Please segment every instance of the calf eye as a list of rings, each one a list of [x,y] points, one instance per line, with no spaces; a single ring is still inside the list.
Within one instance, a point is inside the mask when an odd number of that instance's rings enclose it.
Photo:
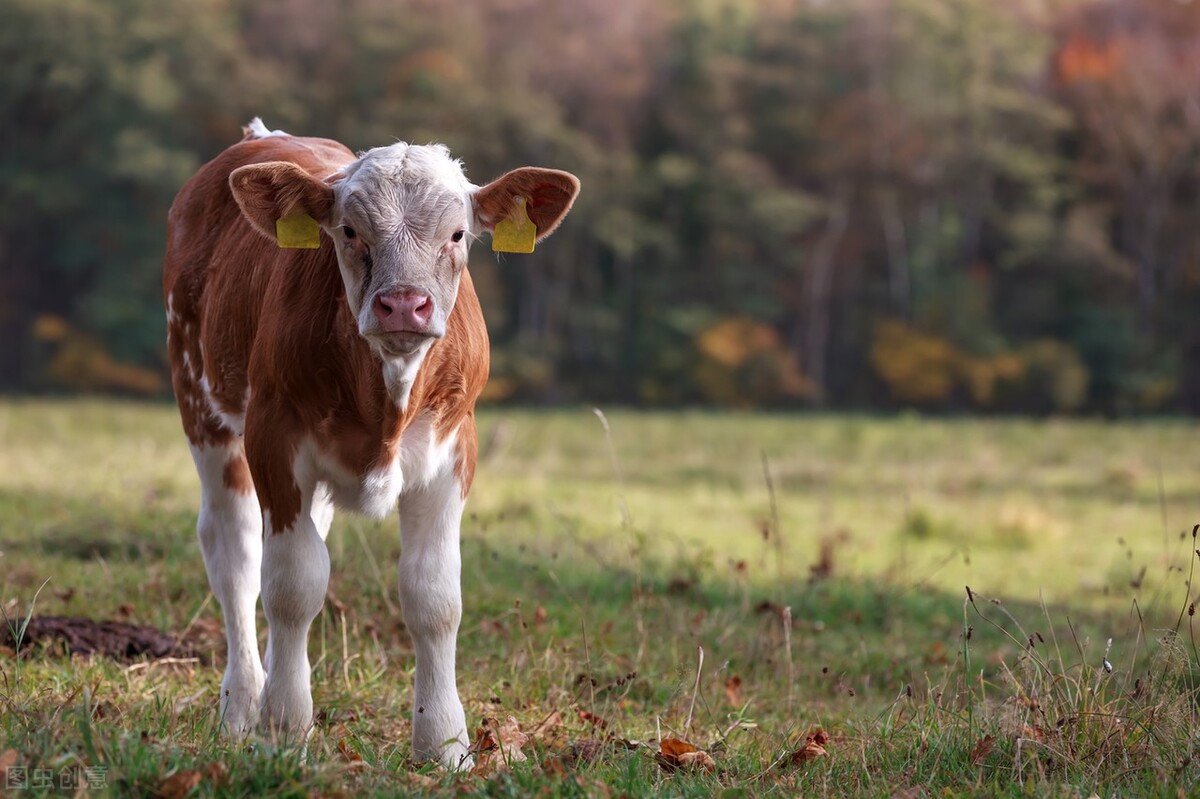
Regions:
[[[355,230],[349,226],[343,226],[343,233],[346,239],[351,240],[355,239],[357,235]]]
[[[452,241],[456,243],[461,241],[465,234],[465,230],[459,230],[452,235]]]

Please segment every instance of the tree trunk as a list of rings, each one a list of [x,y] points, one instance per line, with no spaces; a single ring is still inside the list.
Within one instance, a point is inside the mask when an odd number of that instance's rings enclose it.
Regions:
[[[805,274],[807,281],[803,294],[803,316],[798,320],[793,341],[801,356],[800,361],[805,374],[814,384],[819,396],[823,397],[826,391],[828,342],[832,313],[832,292],[836,250],[848,226],[852,190],[848,182],[839,185],[835,191],[823,233],[814,249]]]

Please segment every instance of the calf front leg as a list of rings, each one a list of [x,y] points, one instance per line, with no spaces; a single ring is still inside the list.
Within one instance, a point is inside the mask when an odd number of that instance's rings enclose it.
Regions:
[[[451,464],[425,486],[404,491],[400,499],[402,550],[399,567],[399,587],[405,623],[412,638],[415,650],[413,721],[413,750],[415,760],[437,759],[451,768],[471,768],[471,761],[467,754],[468,738],[464,711],[457,691],[455,669],[456,639],[462,613],[460,581],[461,563],[459,547],[460,524],[464,503],[463,489]]]
[[[311,515],[311,490],[304,499],[302,512],[287,525],[276,526],[269,512],[264,514],[265,524],[262,570],[262,599],[268,626],[268,667],[262,696],[260,725],[265,733],[303,739],[311,728],[313,709],[310,682],[311,669],[307,652],[308,634],[312,622],[323,606],[330,573],[330,560],[324,540]]]
[[[226,444],[192,445],[191,452],[202,484],[202,501],[197,527],[198,538],[211,588],[222,609],[227,640],[227,663],[221,686],[220,716],[224,729],[235,738],[243,736],[251,730],[257,719],[264,674],[259,655],[256,633],[255,615],[259,592],[260,566],[262,555],[262,518],[240,441],[233,440]]]

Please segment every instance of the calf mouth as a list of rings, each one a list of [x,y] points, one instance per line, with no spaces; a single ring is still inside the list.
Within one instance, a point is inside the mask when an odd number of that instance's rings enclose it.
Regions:
[[[386,357],[399,357],[410,356],[419,350],[425,343],[441,337],[431,332],[416,332],[408,331],[386,332],[371,333],[370,338],[380,353]]]

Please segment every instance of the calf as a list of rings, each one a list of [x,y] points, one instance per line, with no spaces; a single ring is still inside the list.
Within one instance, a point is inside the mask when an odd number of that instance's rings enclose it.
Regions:
[[[202,489],[198,536],[211,588],[222,606],[229,652],[219,700],[222,723],[235,736],[253,729],[304,737],[313,720],[307,633],[325,598],[331,565],[325,542],[335,506],[382,518],[398,504],[402,545],[398,578],[404,618],[415,648],[413,747],[417,759],[438,758],[455,768],[467,765],[467,729],[455,679],[455,644],[461,613],[459,524],[477,458],[474,406],[489,372],[488,340],[479,302],[466,267],[469,242],[508,219],[546,237],[568,212],[580,185],[565,171],[519,168],[480,188],[470,183],[445,147],[397,144],[356,155],[338,142],[270,132],[255,118],[242,139],[202,167],[184,186],[170,209],[164,275],[169,352],[174,390]],[[260,661],[254,614],[260,592],[269,630],[265,661]]]

